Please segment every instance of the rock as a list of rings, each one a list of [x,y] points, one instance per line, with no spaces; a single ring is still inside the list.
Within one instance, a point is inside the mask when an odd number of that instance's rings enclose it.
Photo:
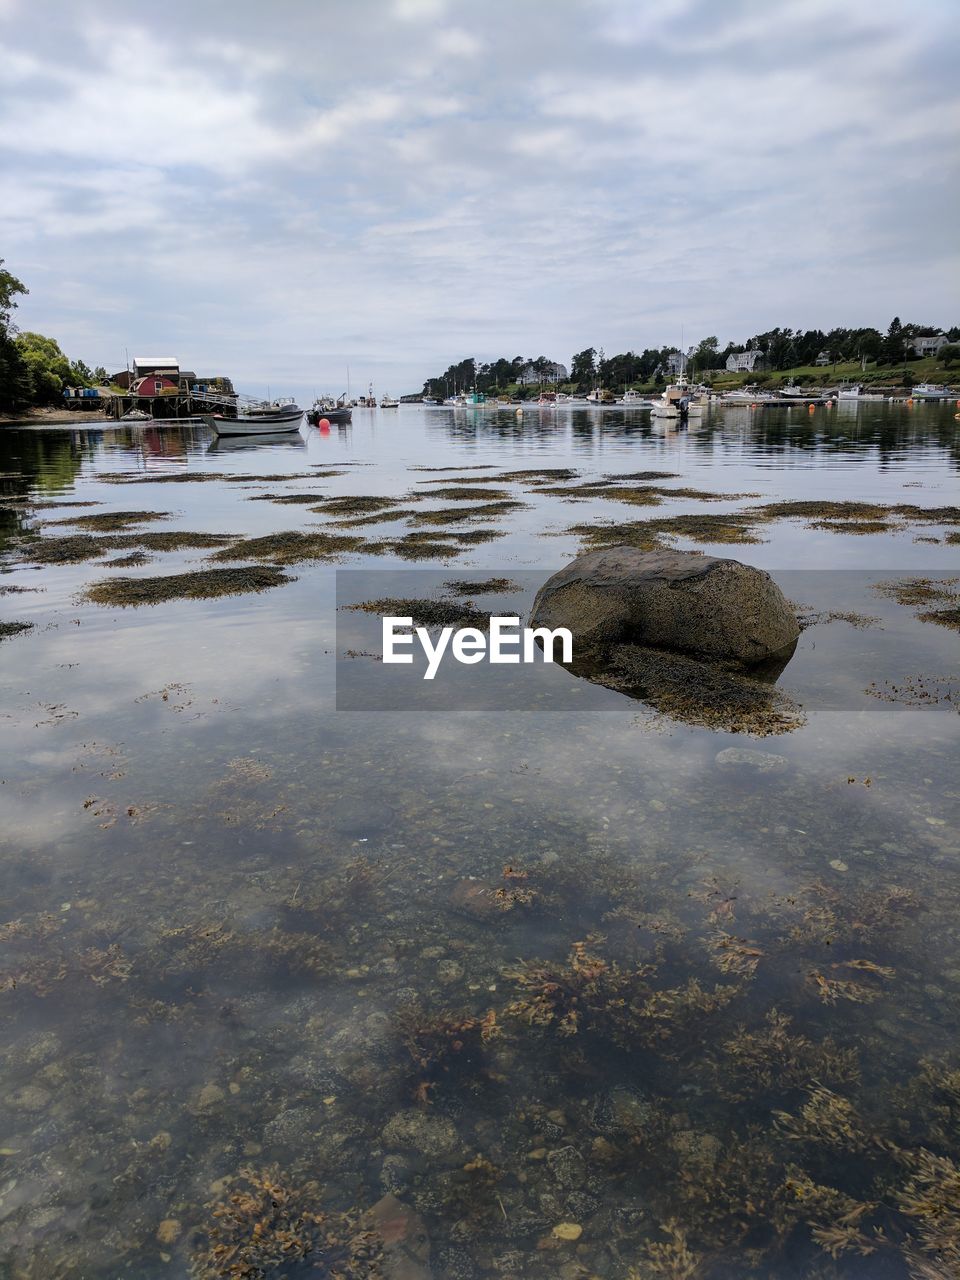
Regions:
[[[491,883],[474,879],[464,879],[455,884],[450,894],[450,904],[453,909],[473,918],[480,919],[488,919],[496,917],[501,913],[496,894],[497,886]]]
[[[550,1153],[545,1160],[552,1174],[561,1187],[568,1189],[576,1188],[582,1186],[586,1178],[586,1165],[580,1153],[572,1146],[566,1146]]]
[[[564,1222],[554,1226],[551,1233],[555,1239],[572,1242],[577,1240],[581,1237],[583,1230],[582,1226],[578,1224]]]
[[[412,1178],[412,1171],[407,1161],[400,1154],[388,1154],[384,1159],[381,1166],[380,1183],[386,1193],[398,1193],[403,1191],[410,1185]]]
[[[226,1095],[224,1090],[219,1086],[213,1083],[209,1083],[200,1090],[197,1101],[197,1107],[201,1110],[207,1110],[217,1105],[225,1099]]]
[[[714,661],[731,661],[748,668],[793,650],[800,633],[795,611],[767,573],[734,560],[681,551],[643,552],[628,546],[616,546],[585,553],[552,577],[539,589],[531,615],[532,627],[567,627],[573,635],[574,656],[586,649],[626,643],[679,652]]]
[[[182,1229],[182,1225],[180,1221],[176,1219],[166,1219],[161,1221],[157,1229],[156,1238],[159,1244],[164,1245],[170,1245],[174,1244],[181,1234]]]
[[[456,1130],[450,1121],[415,1110],[407,1110],[396,1114],[386,1125],[382,1134],[385,1143],[388,1147],[413,1149],[429,1159],[448,1154],[459,1146],[459,1139]]]
[[[440,961],[437,967],[437,978],[440,983],[444,985],[449,985],[460,981],[464,975],[464,969],[462,965],[455,960],[445,959]]]
[[[722,769],[745,768],[761,773],[777,773],[785,771],[789,766],[788,760],[783,756],[753,749],[732,747],[719,751],[715,757],[715,763]]]
[[[42,1111],[50,1102],[53,1097],[48,1091],[34,1084],[28,1084],[6,1097],[9,1105],[17,1109],[32,1112]]]
[[[387,1194],[371,1208],[367,1216],[371,1226],[383,1239],[385,1255],[383,1269],[385,1280],[431,1280],[430,1257],[430,1243],[423,1218],[412,1209],[404,1205],[392,1194]]]

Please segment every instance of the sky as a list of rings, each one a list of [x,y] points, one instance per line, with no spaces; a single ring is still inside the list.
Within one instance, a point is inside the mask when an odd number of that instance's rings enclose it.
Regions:
[[[409,393],[456,360],[546,356],[563,362],[588,345],[611,353],[717,336],[722,344],[774,327],[887,326],[892,317],[945,327],[960,322],[958,138],[960,134],[960,28],[952,0],[552,0],[166,0],[162,6],[134,0],[0,0],[0,258],[31,289],[15,316],[19,326],[55,336],[69,356],[116,371],[135,355],[173,355],[198,374],[227,374],[245,392],[299,395],[350,390]]]

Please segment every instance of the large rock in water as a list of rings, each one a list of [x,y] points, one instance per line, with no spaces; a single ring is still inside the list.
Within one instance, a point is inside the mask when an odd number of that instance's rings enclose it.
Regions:
[[[575,660],[582,652],[619,644],[633,644],[689,654],[710,661],[734,662],[748,668],[772,659],[788,657],[800,635],[796,615],[785,597],[767,573],[732,559],[712,557],[684,551],[644,552],[629,546],[616,546],[586,553],[549,579],[538,592],[531,615],[532,627],[567,627],[572,633]]]

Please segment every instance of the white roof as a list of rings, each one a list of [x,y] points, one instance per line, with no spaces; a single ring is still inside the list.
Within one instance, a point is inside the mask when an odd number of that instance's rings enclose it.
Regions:
[[[158,356],[140,357],[135,356],[133,360],[134,366],[174,367],[179,368],[179,363],[177,358],[172,356],[156,357]]]

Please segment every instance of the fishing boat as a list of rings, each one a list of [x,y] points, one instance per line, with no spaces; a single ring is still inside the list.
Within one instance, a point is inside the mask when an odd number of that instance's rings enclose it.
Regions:
[[[850,386],[840,388],[837,397],[839,402],[882,401],[886,398],[883,395],[875,393],[871,394],[864,392],[862,384],[855,384]]]
[[[705,407],[706,397],[691,387],[685,375],[681,374],[676,382],[665,387],[661,397],[653,402],[651,413],[653,418],[686,420],[692,417],[701,417]]]
[[[645,409],[652,408],[655,403],[653,399],[644,396],[639,392],[632,390],[627,390],[619,403],[625,407],[640,408]]]
[[[343,396],[336,401],[329,397],[318,397],[307,414],[308,421],[315,426],[324,418],[332,425],[350,423],[352,419],[352,409]]]
[[[755,387],[748,386],[739,389],[728,391],[721,396],[721,403],[730,404],[769,404],[778,402],[779,398],[770,392],[762,391]]]
[[[246,406],[234,417],[226,417],[219,415],[203,415],[203,421],[219,436],[226,436],[296,432],[303,421],[303,410],[293,402],[272,401]]]
[[[952,399],[956,397],[958,393],[947,386],[929,383],[922,383],[915,386],[910,393],[914,400],[933,400]]]
[[[485,393],[475,390],[465,394],[463,403],[467,407],[476,407],[483,406],[486,402]]]
[[[388,392],[381,397],[379,408],[384,409],[391,409],[399,407],[399,400],[390,396]]]

